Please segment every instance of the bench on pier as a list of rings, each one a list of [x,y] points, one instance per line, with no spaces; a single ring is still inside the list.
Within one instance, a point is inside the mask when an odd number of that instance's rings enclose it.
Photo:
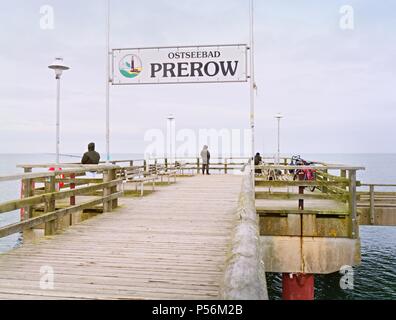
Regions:
[[[172,177],[174,178],[174,182],[176,182],[177,172],[176,170],[169,170],[165,171],[160,171],[156,174],[160,177],[161,183],[163,182],[163,178],[166,177],[168,178],[167,181],[169,185],[171,183],[170,178]]]

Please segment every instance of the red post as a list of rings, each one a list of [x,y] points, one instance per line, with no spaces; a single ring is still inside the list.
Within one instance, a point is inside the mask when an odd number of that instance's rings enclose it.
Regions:
[[[283,273],[282,285],[283,287],[282,296],[283,300],[314,300],[314,274],[295,274]]]
[[[301,273],[296,274],[288,273],[283,273],[282,285],[283,287],[282,292],[282,296],[283,300],[314,300],[314,275]],[[304,210],[304,201],[303,197],[298,200],[298,210]],[[298,175],[298,180],[300,181],[305,180],[305,173],[301,170]],[[304,186],[299,186],[299,194],[302,195],[304,194]],[[301,237],[303,237],[302,224],[303,223],[302,214],[301,216]]]
[[[70,199],[70,205],[73,206],[76,204],[75,197],[76,196],[71,196]],[[75,179],[76,175],[72,173],[71,175],[70,173],[70,180],[71,180]],[[70,189],[75,189],[75,183],[70,183]]]

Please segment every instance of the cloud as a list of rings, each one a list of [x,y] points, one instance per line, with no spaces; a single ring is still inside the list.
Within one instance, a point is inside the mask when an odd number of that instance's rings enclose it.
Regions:
[[[256,100],[256,116],[257,148],[269,153],[276,150],[276,124],[273,116],[279,111],[285,115],[282,130],[282,149],[287,152],[395,152],[391,139],[396,133],[393,123],[396,118],[395,63],[396,42],[394,32],[396,22],[391,14],[396,8],[392,1],[349,0],[355,11],[356,30],[346,32],[338,29],[339,9],[343,1],[270,1],[256,1],[256,77],[259,90]],[[83,2],[51,0],[47,2],[55,8],[55,30],[45,32],[39,28],[41,0],[28,1],[18,0],[2,4],[0,15],[0,35],[3,45],[0,55],[0,134],[1,152],[50,152],[54,149],[55,83],[52,71],[47,68],[55,56],[62,55],[72,68],[63,76],[61,105],[62,151],[70,153],[83,151],[90,140],[96,141],[100,149],[105,150],[105,1],[87,0]],[[152,128],[165,128],[165,117],[170,113],[176,114],[178,128],[247,128],[249,124],[249,89],[247,84],[200,85],[131,86],[111,88],[111,132],[113,152],[142,152],[144,148],[143,140],[145,131]],[[230,43],[248,43],[248,2],[243,0],[192,0],[186,1],[166,0],[134,1],[112,0],[111,47],[124,47]]]

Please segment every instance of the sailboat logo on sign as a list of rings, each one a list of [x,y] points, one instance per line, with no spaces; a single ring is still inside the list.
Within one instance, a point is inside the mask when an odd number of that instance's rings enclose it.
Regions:
[[[139,57],[135,55],[131,54],[130,55],[126,55],[123,59],[122,58],[119,64],[119,70],[122,75],[127,78],[131,79],[136,77],[141,73],[143,69],[142,67],[142,63]]]

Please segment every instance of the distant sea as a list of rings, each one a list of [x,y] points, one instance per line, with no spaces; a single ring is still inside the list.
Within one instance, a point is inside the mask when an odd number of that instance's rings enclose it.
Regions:
[[[360,226],[362,257],[362,264],[354,269],[354,290],[341,290],[339,283],[341,275],[337,273],[326,275],[315,275],[315,299],[396,299],[396,227]],[[367,170],[358,172],[358,179],[365,183],[391,183],[396,184],[396,154],[300,154],[304,159],[332,163],[362,166]],[[16,164],[33,163],[54,163],[54,156],[43,154],[0,154],[0,175],[6,175],[23,172],[16,168]],[[0,202],[18,198],[20,193],[20,182],[0,182]],[[267,279],[270,299],[281,299],[281,274],[267,274]],[[18,234],[0,240],[0,253],[5,252],[20,245],[22,240]],[[0,215],[0,227],[19,221],[19,211]],[[114,154],[111,159],[141,159],[143,155],[135,154]],[[61,162],[79,162],[78,155],[76,158],[68,157],[62,157]],[[395,188],[388,188],[384,190],[395,191]]]

